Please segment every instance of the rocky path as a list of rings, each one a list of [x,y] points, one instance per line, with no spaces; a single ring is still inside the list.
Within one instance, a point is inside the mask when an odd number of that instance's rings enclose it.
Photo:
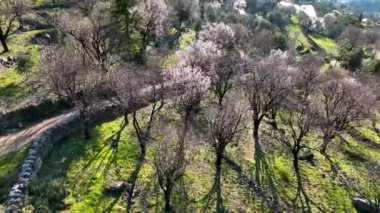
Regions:
[[[36,137],[43,132],[60,122],[67,117],[71,115],[72,112],[69,112],[62,114],[42,121],[38,123],[25,128],[25,129],[3,136],[0,136],[0,157],[8,154],[14,151],[16,151],[23,147],[27,145]]]

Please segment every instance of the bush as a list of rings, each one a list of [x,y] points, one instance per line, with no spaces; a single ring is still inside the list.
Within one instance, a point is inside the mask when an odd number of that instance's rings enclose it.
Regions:
[[[64,199],[68,194],[64,186],[64,179],[57,179],[50,181],[44,181],[44,182],[32,185],[29,189],[29,194],[34,198],[30,200],[31,204],[36,208],[36,212],[43,212],[48,209],[53,210],[60,210],[65,209]]]
[[[339,58],[342,63],[343,66],[353,71],[361,67],[361,63],[363,58],[364,58],[364,52],[362,48],[358,48],[353,45],[349,40],[346,39],[339,42],[338,51]]]
[[[30,53],[22,53],[22,52],[18,54],[16,58],[16,69],[21,72],[25,72],[29,71],[32,67],[33,65],[33,61],[32,61]]]
[[[378,60],[374,59],[365,59],[367,60],[363,60],[362,67],[361,69],[363,72],[372,73],[379,71],[380,66],[380,62]]]

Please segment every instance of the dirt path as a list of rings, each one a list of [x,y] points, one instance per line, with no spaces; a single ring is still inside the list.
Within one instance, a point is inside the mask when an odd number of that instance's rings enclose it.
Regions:
[[[11,133],[5,136],[0,136],[0,157],[10,153],[18,150],[29,143],[37,136],[42,132],[46,130],[55,124],[59,123],[63,119],[71,114],[71,112],[67,112],[69,113],[62,114],[42,121],[36,124],[30,126],[24,129],[17,132]]]

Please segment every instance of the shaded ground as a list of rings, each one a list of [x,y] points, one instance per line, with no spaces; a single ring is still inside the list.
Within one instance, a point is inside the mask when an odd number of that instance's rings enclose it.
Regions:
[[[131,212],[161,212],[163,205],[162,193],[157,185],[153,163],[152,147],[148,145],[148,151],[146,159],[142,165],[138,164],[139,150],[132,130],[129,125],[122,134],[120,145],[117,152],[112,150],[109,145],[109,141],[118,131],[122,119],[100,125],[93,130],[94,138],[88,142],[83,141],[79,135],[57,144],[43,166],[38,181],[31,187],[28,202],[28,208],[40,211],[44,209],[73,212],[125,212],[127,207],[128,195],[123,191],[110,193],[105,190],[108,186],[119,181],[127,181],[137,168],[140,170],[136,180],[137,194],[132,200]],[[337,138],[331,146],[328,159],[316,152],[314,165],[302,160],[300,167],[305,194],[310,198],[310,204],[313,212],[355,212],[351,200],[355,193],[366,191],[370,166],[380,161],[380,151],[345,134],[341,138]],[[222,162],[221,190],[223,205],[226,209],[236,212],[262,212],[267,210],[266,205],[255,190],[255,184],[251,183],[254,172],[253,152],[250,135],[248,132],[241,140],[239,147],[229,148],[227,153],[235,163],[233,168],[227,160]],[[214,156],[209,147],[202,145],[198,145],[191,151],[192,157],[184,178],[177,186],[173,195],[173,203],[180,212],[214,211],[217,200],[213,192],[214,176]],[[271,141],[264,140],[267,166],[264,180],[273,180],[271,186],[268,181],[263,181],[263,189],[271,195],[276,194],[281,210],[292,212],[296,209],[301,212],[301,206],[291,203],[296,195],[297,180],[292,168],[292,161],[287,151],[277,144],[275,149]],[[317,146],[319,140],[316,136],[309,138],[311,146]],[[337,175],[333,168],[340,169]]]

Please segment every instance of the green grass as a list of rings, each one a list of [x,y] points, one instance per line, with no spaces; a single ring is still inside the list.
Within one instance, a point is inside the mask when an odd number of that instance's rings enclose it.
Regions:
[[[296,15],[292,15],[291,18],[292,23],[287,26],[286,28],[289,34],[289,37],[293,39],[296,47],[298,46],[302,46],[302,45],[306,48],[310,49],[312,47],[305,36],[302,33],[298,23],[299,23],[298,17]]]
[[[337,45],[336,41],[330,38],[324,36],[316,35],[310,35],[311,38],[322,48],[329,54],[336,56],[338,53],[337,49]]]
[[[196,33],[194,30],[190,29],[188,29],[186,33],[183,34],[179,40],[179,48],[182,48],[190,45],[191,42],[195,39]]]
[[[108,194],[104,192],[105,186],[112,181],[121,180],[127,180],[136,166],[139,150],[130,125],[123,133],[118,153],[111,151],[108,144],[110,139],[118,130],[121,119],[95,127],[92,132],[93,139],[85,142],[79,134],[56,145],[49,157],[45,160],[37,182],[32,186],[27,208],[42,212],[44,208],[70,212],[102,212],[106,210],[113,212],[124,212],[126,207],[126,197],[118,194]],[[368,170],[366,164],[380,161],[380,152],[346,135],[341,139],[337,138],[329,148],[330,161],[317,152],[313,151],[315,155],[315,166],[301,160],[301,170],[305,191],[312,201],[312,209],[316,212],[318,207],[336,212],[355,212],[351,200],[355,192],[353,188],[341,184],[331,169],[331,163],[336,165],[350,180],[350,184],[364,191],[367,180]],[[189,212],[198,212],[205,208],[206,202],[204,198],[210,191],[214,176],[214,156],[210,148],[204,145],[199,145],[191,151],[191,160],[183,180],[178,184],[173,196],[173,204],[179,209],[186,207]],[[295,198],[296,188],[296,179],[292,165],[292,160],[288,152],[281,148],[266,151],[266,159],[270,176],[274,179],[275,186],[282,208],[291,211],[292,207],[291,201]],[[241,182],[237,173],[224,162],[222,172],[222,190],[225,207],[236,212],[240,208],[246,212],[261,211],[259,207],[260,202],[251,190],[249,186]],[[137,185],[141,192],[134,200],[132,212],[142,212],[145,207],[151,212],[161,212],[163,205],[162,193],[157,184],[153,162],[153,149],[149,146],[147,158],[137,178]],[[250,132],[242,137],[239,147],[228,148],[227,153],[247,171],[253,178],[254,170],[252,158],[253,154]],[[318,147],[321,139],[315,136],[308,138],[310,146]],[[269,187],[265,179],[264,188],[270,192]],[[214,208],[215,202],[211,202],[209,210]]]
[[[179,38],[177,47],[164,57],[161,60],[161,65],[165,68],[169,68],[178,63],[177,54],[177,52],[176,51],[182,48],[189,46],[194,39],[195,39],[196,33],[195,31],[189,28],[183,35]]]
[[[47,204],[51,208],[55,208],[60,209],[58,203],[63,203],[72,212],[98,212],[103,211],[114,202],[113,196],[106,196],[103,192],[103,186],[109,181],[120,179],[119,175],[130,174],[133,169],[138,156],[138,148],[135,142],[129,135],[123,134],[120,143],[119,151],[117,153],[112,151],[108,144],[110,140],[117,131],[121,120],[118,121],[107,123],[96,128],[92,132],[93,139],[89,141],[84,141],[80,135],[74,137],[65,141],[61,141],[46,160],[40,173],[40,177],[32,191],[35,196],[42,197],[38,199],[48,200]],[[62,200],[55,199],[51,200],[51,196],[44,196],[46,192],[44,186],[51,185],[58,187],[63,187],[67,192],[69,196],[61,196]],[[121,203],[116,203],[113,209],[118,209],[123,207]],[[41,206],[36,205],[40,200],[32,200],[36,207],[41,208]],[[149,168],[143,168],[141,173],[149,172]],[[122,177],[127,179],[127,176]],[[58,182],[58,184],[53,183]]]
[[[22,150],[0,157],[0,203],[3,203],[7,197],[8,193],[8,191],[10,188],[13,182],[17,177],[18,171],[19,171],[19,167],[21,164],[26,154],[26,149],[22,149]]]
[[[121,119],[118,120],[100,125],[92,130],[93,140],[85,141],[78,135],[57,144],[44,163],[39,175],[38,181],[34,183],[30,190],[30,195],[28,202],[27,210],[40,212],[49,209],[71,212],[101,212],[105,211],[118,212],[124,212],[126,207],[126,197],[119,194],[109,194],[104,191],[106,185],[113,181],[122,180],[128,180],[135,167],[139,153],[139,149],[130,125],[123,132],[118,152],[113,152],[110,148],[108,142],[119,129]],[[186,208],[197,212],[206,206],[205,198],[212,186],[214,175],[214,156],[208,147],[200,146],[193,150],[191,155],[193,159],[188,167],[182,184],[178,184],[173,193],[173,204],[178,208]],[[161,212],[163,205],[162,193],[157,184],[153,160],[153,148],[149,147],[145,163],[141,169],[137,181],[137,185],[144,195],[137,196],[131,212],[142,212],[144,207],[153,212]],[[252,192],[246,187],[242,187],[238,179],[238,174],[224,164],[223,169],[223,194],[225,198],[225,206],[233,210],[241,208],[245,209],[249,212],[253,212],[260,205],[248,195]]]
[[[12,35],[9,39],[8,44],[11,51],[7,53],[0,56],[5,57],[11,56],[16,58],[19,53],[26,53],[29,55],[32,62],[32,66],[30,70],[23,72],[18,71],[15,66],[8,68],[4,68],[0,69],[0,110],[1,108],[9,110],[21,107],[26,102],[39,94],[40,85],[33,81],[35,81],[40,69],[40,51],[42,47],[40,45],[32,44],[31,39],[41,32],[47,32],[47,30],[34,30]]]
[[[289,24],[286,28],[289,34],[290,38],[291,38],[295,41],[295,45],[298,46],[303,45],[307,48],[311,48],[312,47],[306,38],[301,31],[299,24],[299,20],[297,16],[292,14],[291,19],[291,24]],[[337,45],[336,41],[332,39],[325,36],[323,36],[314,34],[309,36],[312,39],[322,48],[329,54],[333,56],[337,55]]]

